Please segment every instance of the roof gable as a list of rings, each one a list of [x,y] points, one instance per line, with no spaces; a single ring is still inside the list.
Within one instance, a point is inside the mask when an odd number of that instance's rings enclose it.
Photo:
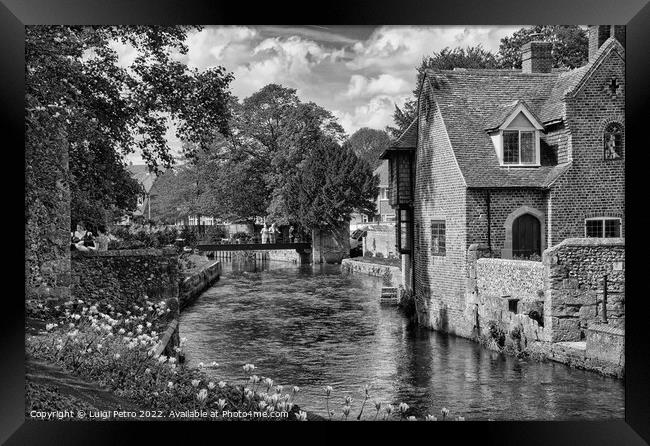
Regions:
[[[538,130],[543,130],[544,128],[539,119],[529,108],[523,100],[518,100],[511,103],[499,106],[493,115],[488,120],[485,129],[486,130],[504,129],[511,126],[514,122],[516,124],[523,118],[529,125],[528,126],[536,128]]]

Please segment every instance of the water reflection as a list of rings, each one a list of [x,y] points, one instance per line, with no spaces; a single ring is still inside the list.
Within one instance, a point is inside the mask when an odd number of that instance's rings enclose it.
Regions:
[[[382,279],[361,275],[343,277],[335,265],[301,266],[278,262],[225,263],[223,278],[182,314],[180,335],[187,338],[187,352],[190,363],[218,361],[222,366],[214,373],[216,378],[241,384],[243,377],[242,365],[247,362],[255,363],[259,375],[272,377],[279,384],[301,386],[298,404],[326,415],[323,387],[330,385],[335,388],[329,406],[339,413],[345,395],[354,397],[353,409],[357,411],[363,396],[361,385],[372,385],[372,397],[391,403],[407,402],[421,418],[427,413],[438,414],[442,407],[471,419],[602,419],[623,418],[623,385],[621,381],[551,363],[542,363],[501,356],[465,339],[446,336],[410,325],[395,307],[383,307],[378,303]],[[374,410],[365,410],[369,417],[374,417]]]

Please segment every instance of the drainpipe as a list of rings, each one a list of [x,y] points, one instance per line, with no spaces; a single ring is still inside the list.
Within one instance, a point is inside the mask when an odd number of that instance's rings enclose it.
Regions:
[[[487,189],[486,201],[487,215],[487,243],[489,252],[492,253],[491,240],[491,198],[490,189]]]

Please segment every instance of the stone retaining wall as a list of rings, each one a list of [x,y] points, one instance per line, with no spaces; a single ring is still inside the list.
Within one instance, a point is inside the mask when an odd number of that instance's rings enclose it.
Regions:
[[[620,238],[603,239],[595,238],[567,239],[544,252],[543,262],[547,270],[546,284],[548,311],[545,311],[545,324],[553,327],[553,341],[574,341],[583,340],[590,325],[602,321],[603,279],[606,274],[608,279],[607,306],[608,325],[620,328],[624,328],[625,310],[625,252],[624,239]]]
[[[403,286],[401,270],[398,266],[383,265],[350,258],[342,260],[342,271],[349,273],[358,273],[381,277],[390,277],[390,284],[386,284],[386,286],[391,286],[396,287]]]
[[[215,261],[200,269],[200,270],[182,281],[179,288],[179,302],[181,310],[194,301],[199,295],[220,278],[222,267],[220,261]]]
[[[131,311],[134,304],[142,303],[145,295],[153,299],[178,299],[178,287],[180,276],[177,252],[172,247],[164,249],[149,249],[75,252],[71,252],[72,278],[71,294],[73,298],[95,303],[105,303],[113,305],[118,312]]]
[[[476,265],[477,285],[479,294],[494,297],[508,296],[524,300],[536,300],[543,296],[544,288],[545,267],[542,262],[491,258],[479,258]]]

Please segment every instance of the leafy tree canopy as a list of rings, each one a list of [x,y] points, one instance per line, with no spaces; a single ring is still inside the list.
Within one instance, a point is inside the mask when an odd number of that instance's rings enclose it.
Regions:
[[[360,158],[366,161],[374,171],[381,163],[379,156],[390,144],[390,137],[386,131],[364,127],[356,131],[346,142],[350,149]]]
[[[587,31],[576,25],[538,25],[530,27],[522,28],[511,35],[501,39],[498,55],[500,66],[504,68],[521,68],[521,46],[533,39],[552,43],[553,68],[577,68],[588,62],[588,38]]]
[[[368,163],[360,158],[347,146],[340,146],[330,138],[324,138],[317,143],[315,148],[301,164],[301,168],[288,184],[286,189],[285,206],[290,220],[297,221],[307,228],[333,229],[340,227],[341,223],[349,221],[350,215],[355,210],[372,215],[375,211],[374,199],[377,195],[378,178],[374,176]]]
[[[73,220],[84,221],[91,226],[101,224],[110,212],[134,209],[138,185],[126,174],[124,156],[137,150],[151,168],[167,167],[173,163],[165,134],[170,121],[177,125],[177,135],[201,149],[208,146],[215,132],[228,133],[230,75],[221,66],[201,72],[193,70],[174,59],[174,54],[188,52],[184,44],[189,27],[173,26],[27,26],[26,31],[25,53],[26,65],[26,134],[43,132],[64,135],[70,156],[70,184]],[[114,42],[129,44],[138,54],[129,67],[120,66]],[[38,178],[28,178],[28,187],[38,187]],[[49,119],[40,119],[38,115],[47,115]],[[35,128],[45,124],[45,129]]]

